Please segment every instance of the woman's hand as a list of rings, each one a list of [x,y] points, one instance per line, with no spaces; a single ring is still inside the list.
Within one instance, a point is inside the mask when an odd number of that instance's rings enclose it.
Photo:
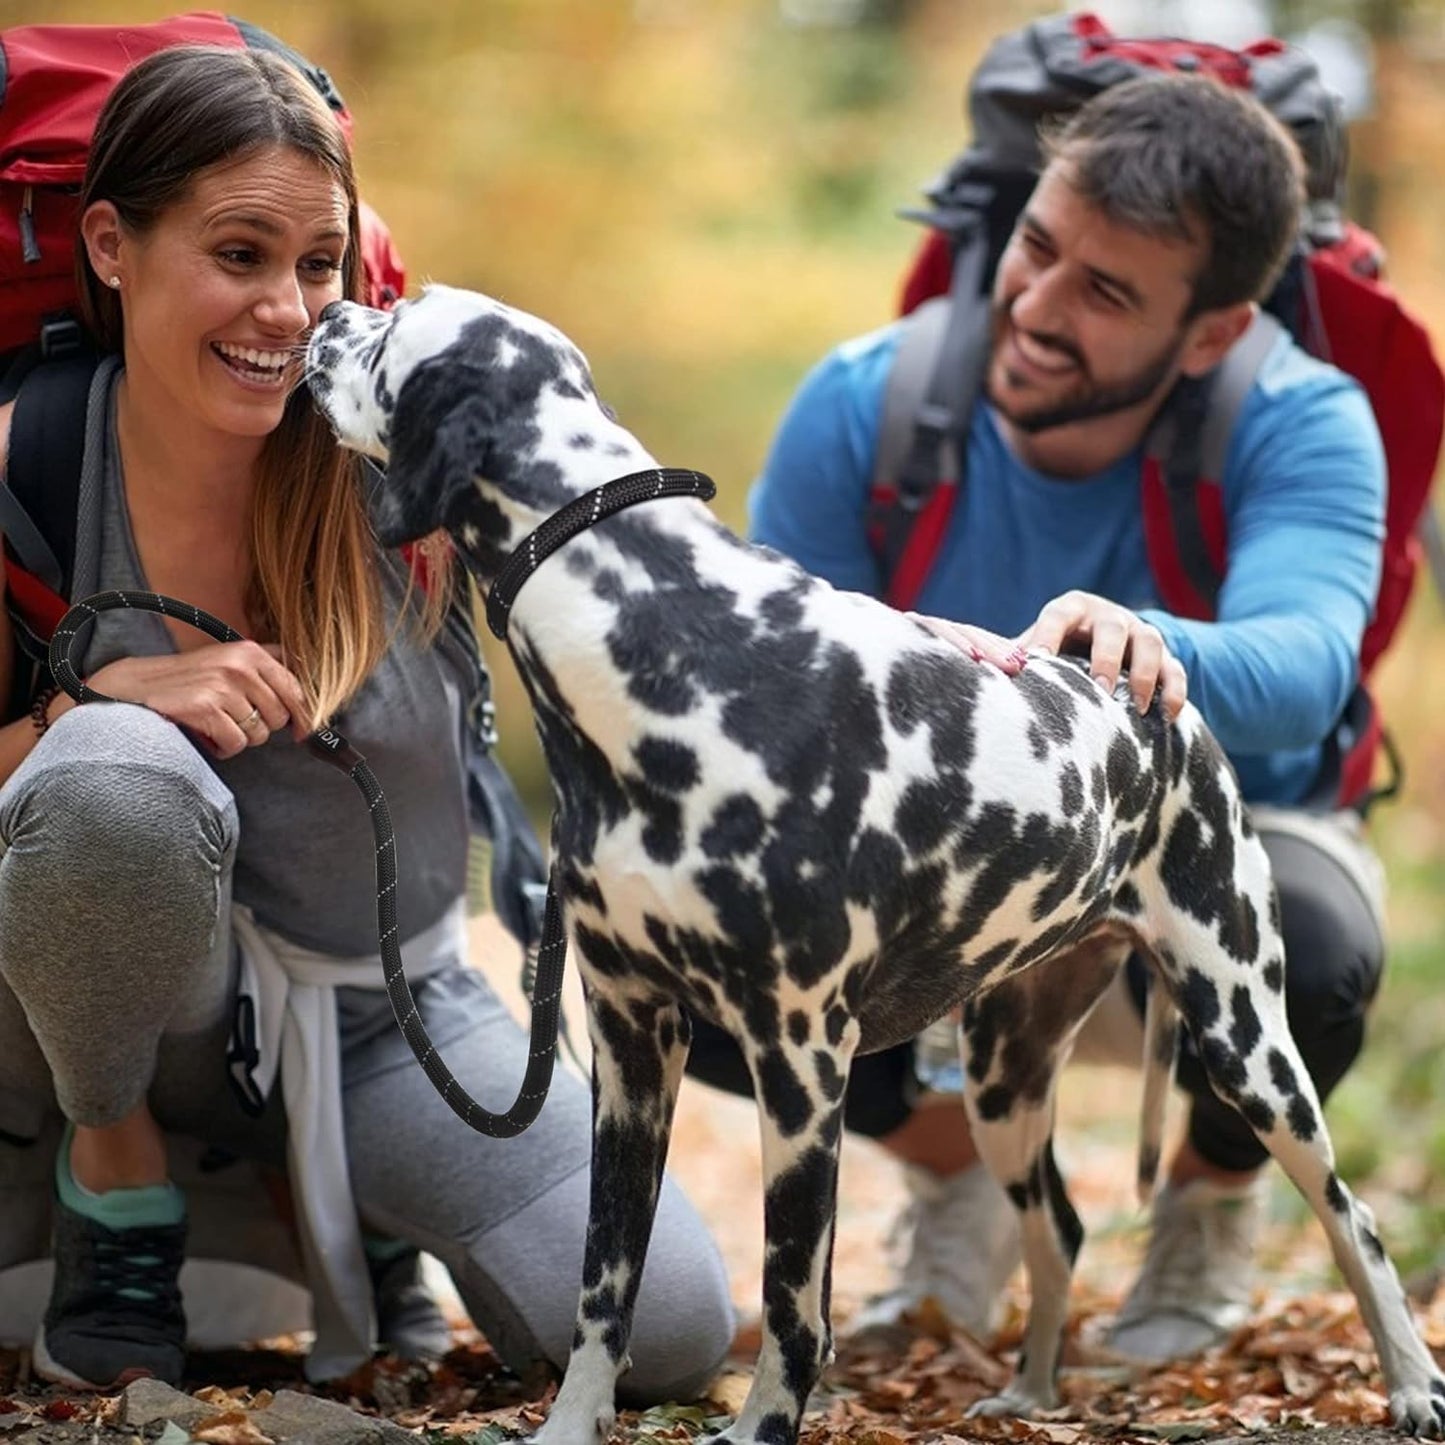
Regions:
[[[1017,674],[1025,665],[1026,655],[1018,643],[986,629],[933,616],[909,612],[907,616],[940,638],[961,650],[975,661],[987,662],[1011,676]]]
[[[1139,713],[1145,713],[1158,689],[1167,718],[1176,719],[1187,698],[1187,680],[1183,666],[1169,651],[1159,630],[1126,608],[1096,595],[1074,590],[1048,602],[1032,625],[1017,639],[1023,647],[1040,647],[1052,652],[1087,652],[1091,673],[1102,688],[1112,694],[1122,670],[1128,670],[1130,691]]]
[[[265,744],[273,733],[289,726],[297,742],[307,737],[303,695],[298,679],[281,663],[279,646],[244,641],[211,644],[177,654],[122,658],[100,669],[86,681],[96,691],[117,699],[141,704],[182,726],[201,739],[218,759],[232,758],[248,748]]]

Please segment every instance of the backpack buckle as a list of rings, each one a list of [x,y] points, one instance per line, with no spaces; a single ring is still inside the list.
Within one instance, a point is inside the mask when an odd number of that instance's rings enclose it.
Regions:
[[[81,353],[85,344],[84,334],[78,321],[70,314],[58,313],[42,319],[39,335],[39,344],[42,358],[48,361],[66,358]]]
[[[491,696],[484,697],[478,707],[478,723],[477,736],[488,752],[496,748],[499,742],[499,734],[496,722],[496,708]]]

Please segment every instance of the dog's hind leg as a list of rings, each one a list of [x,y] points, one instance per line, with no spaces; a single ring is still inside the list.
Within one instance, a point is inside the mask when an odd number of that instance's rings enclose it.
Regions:
[[[686,1014],[671,1001],[607,996],[589,987],[587,1009],[593,1053],[593,1131],[589,1213],[577,1326],[564,1380],[534,1445],[602,1445],[615,1423],[615,1380],[629,1365],[626,1350],[664,1168],[674,1109],[692,1028]]]
[[[1437,1437],[1445,1433],[1445,1381],[1415,1328],[1397,1274],[1377,1234],[1370,1209],[1354,1197],[1335,1172],[1333,1149],[1315,1089],[1289,1032],[1283,994],[1284,954],[1263,846],[1254,835],[1240,830],[1234,838],[1236,887],[1217,890],[1204,909],[1196,892],[1183,905],[1156,913],[1164,928],[1151,946],[1215,1092],[1237,1108],[1319,1216],[1340,1269],[1356,1297],[1378,1351],[1395,1422],[1405,1432]],[[1166,868],[1162,880],[1166,895],[1172,880]]]
[[[1141,1203],[1147,1205],[1152,1196],[1160,1164],[1169,1092],[1176,1064],[1179,1036],[1179,1015],[1168,989],[1157,976],[1151,976],[1146,1000],[1144,1026],[1143,1081],[1140,1117],[1140,1140],[1136,1179],[1137,1194]]]
[[[797,1047],[791,1037],[765,1049],[753,1044],[748,1053],[759,1104],[764,1182],[765,1255],[763,1273],[763,1340],[750,1391],[736,1422],[717,1439],[717,1445],[792,1445],[809,1395],[833,1353],[829,1309],[844,1094],[858,1025],[849,1023],[841,1047],[830,1045],[818,1028],[813,1039]]]
[[[965,1098],[978,1152],[1018,1209],[1031,1296],[1028,1326],[1014,1378],[1000,1394],[977,1402],[968,1413],[973,1416],[1027,1416],[1058,1403],[1055,1380],[1074,1262],[1083,1241],[1083,1227],[1069,1199],[1054,1157],[1052,1140],[1056,1082],[1079,1028],[1117,969],[1121,951],[1116,940],[1098,940],[1002,982],[965,1006],[962,1036],[967,1080]]]

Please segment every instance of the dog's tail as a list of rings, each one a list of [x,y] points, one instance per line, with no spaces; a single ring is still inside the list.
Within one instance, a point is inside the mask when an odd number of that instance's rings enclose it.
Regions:
[[[1147,1206],[1152,1196],[1160,1163],[1169,1090],[1173,1075],[1179,1036],[1179,1014],[1166,988],[1157,976],[1151,975],[1146,997],[1144,1025],[1143,1087],[1137,1181],[1140,1203]]]

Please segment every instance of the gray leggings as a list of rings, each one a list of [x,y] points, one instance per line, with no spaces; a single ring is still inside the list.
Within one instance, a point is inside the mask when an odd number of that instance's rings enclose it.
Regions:
[[[235,1103],[223,1069],[236,978],[229,926],[231,873],[239,832],[236,806],[227,789],[176,728],[142,707],[95,704],[64,714],[0,791],[0,1136],[7,1119],[56,1111],[85,1126],[113,1123],[146,1099],[162,1127],[262,1161],[284,1159],[284,1123],[276,1099],[259,1120],[249,1119]],[[392,1023],[384,994],[343,988],[337,1000],[342,1029],[344,1113],[353,1192],[365,1227],[431,1251],[447,1267],[474,1322],[508,1363],[520,1369],[539,1357],[564,1365],[570,1345],[580,1282],[587,1207],[590,1103],[583,1085],[560,1069],[539,1120],[516,1140],[493,1141],[468,1131],[437,1096]],[[702,1222],[672,1182],[664,1190],[640,1294],[629,1374],[620,1382],[622,1397],[638,1401],[688,1397],[716,1370],[731,1340],[732,1319],[723,1264]],[[509,1105],[524,1071],[528,1040],[479,976],[458,962],[416,989],[426,1025],[466,1089],[492,1108]],[[0,1192],[15,1157],[0,1141]]]

